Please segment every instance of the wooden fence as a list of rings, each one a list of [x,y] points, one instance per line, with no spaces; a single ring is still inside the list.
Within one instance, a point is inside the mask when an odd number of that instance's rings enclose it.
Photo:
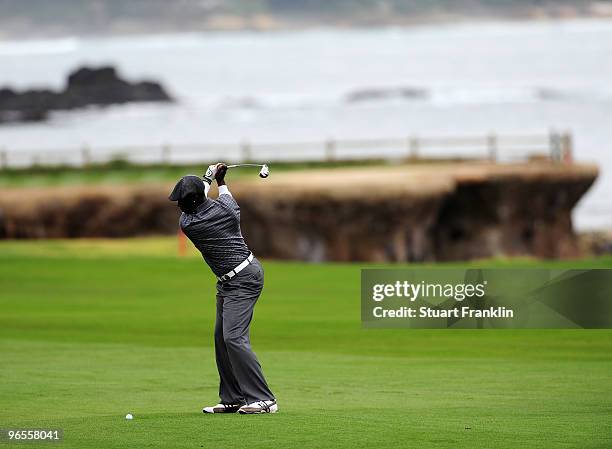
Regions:
[[[542,158],[565,163],[571,162],[573,158],[572,136],[568,133],[551,132],[543,135],[500,135],[493,133],[480,136],[458,136],[431,137],[414,135],[401,138],[371,139],[329,139],[322,141],[279,143],[257,143],[246,141],[240,143],[165,144],[156,147],[151,145],[115,147],[111,148],[95,147],[85,144],[81,148],[37,150],[13,150],[0,146],[0,168],[43,166],[85,166],[120,161],[136,164],[174,164],[205,163],[216,160],[231,162],[263,161],[268,163],[275,162],[340,161],[376,159],[400,160],[435,159],[474,159],[504,162],[529,160],[535,158]]]

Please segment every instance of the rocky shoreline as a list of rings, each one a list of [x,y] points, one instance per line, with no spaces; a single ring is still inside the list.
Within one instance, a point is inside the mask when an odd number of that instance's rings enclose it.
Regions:
[[[599,256],[612,254],[612,229],[607,230],[591,231],[580,233],[579,238],[579,242],[581,250],[584,254],[595,256]]]
[[[314,261],[365,261],[380,262],[447,261],[512,256],[548,258],[573,258],[586,254],[588,250],[573,229],[571,218],[572,209],[596,179],[598,171],[596,166],[543,163],[501,165],[477,163],[406,165],[381,169],[331,169],[277,173],[265,181],[257,179],[230,182],[231,189],[241,205],[243,235],[253,251],[261,257]],[[0,192],[0,239],[23,238],[126,237],[177,233],[178,209],[166,199],[172,185],[99,186],[34,189],[5,189]]]
[[[119,77],[115,68],[108,66],[97,68],[81,67],[68,75],[66,87],[62,90],[40,89],[21,91],[16,91],[8,87],[0,88],[0,123],[38,121],[46,120],[50,112],[58,110],[71,110],[94,105],[103,106],[133,102],[168,102],[173,100],[160,84],[152,81],[129,82]]]

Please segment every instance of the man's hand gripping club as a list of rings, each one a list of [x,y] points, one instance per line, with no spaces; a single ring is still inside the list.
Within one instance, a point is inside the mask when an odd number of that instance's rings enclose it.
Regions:
[[[224,182],[224,177],[227,171],[227,165],[223,163],[217,163],[209,166],[206,171],[203,177],[204,181],[211,185],[214,179],[218,182]]]

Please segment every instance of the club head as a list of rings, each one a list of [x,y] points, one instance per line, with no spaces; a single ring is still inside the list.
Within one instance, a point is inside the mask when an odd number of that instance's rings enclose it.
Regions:
[[[269,175],[269,169],[267,165],[265,163],[264,166],[263,164],[259,173],[260,178],[267,178]]]

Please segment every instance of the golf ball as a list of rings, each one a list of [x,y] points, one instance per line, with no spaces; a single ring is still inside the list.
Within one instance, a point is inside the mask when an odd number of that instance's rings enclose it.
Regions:
[[[125,417],[125,419],[130,420],[134,419],[133,418],[133,415],[130,413],[128,413]]]

